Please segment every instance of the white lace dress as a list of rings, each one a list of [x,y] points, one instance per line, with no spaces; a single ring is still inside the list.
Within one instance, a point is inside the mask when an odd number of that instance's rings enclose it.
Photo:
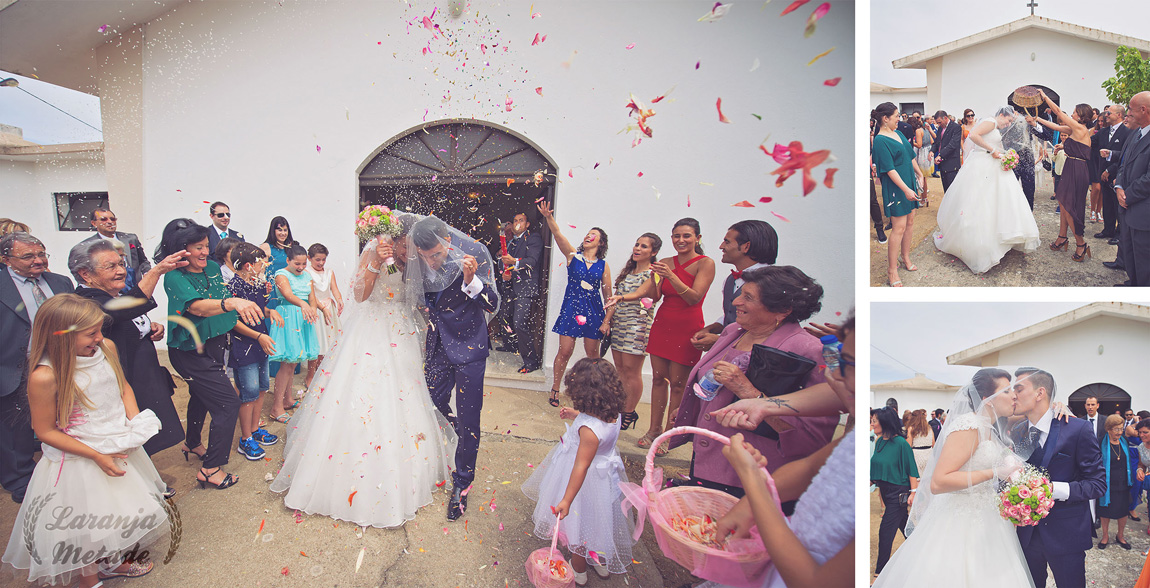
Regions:
[[[624,573],[632,562],[633,522],[621,509],[623,495],[618,484],[628,481],[624,465],[615,446],[620,428],[620,421],[607,423],[587,414],[579,414],[561,439],[521,487],[524,494],[537,502],[533,515],[535,536],[550,542],[556,519],[550,508],[560,503],[565,494],[580,442],[580,428],[588,427],[599,440],[597,451],[580,489],[571,505],[568,516],[559,523],[561,544],[566,544],[571,552],[586,557],[589,551],[596,551],[611,573]]]
[[[1013,525],[998,514],[996,481],[988,481],[962,490],[937,495],[910,536],[893,555],[874,584],[875,588],[920,585],[925,581],[936,587],[994,587],[1011,588],[1034,587]],[[961,471],[985,470],[1000,465],[1010,452],[1000,444],[990,440],[981,442]],[[990,425],[990,419],[968,412],[955,418],[954,430],[986,430]]]
[[[422,338],[415,328],[412,305],[405,303],[402,273],[381,273],[369,298],[351,308],[340,339],[321,364],[306,397],[288,424],[283,466],[269,489],[283,493],[285,506],[311,514],[321,514],[362,526],[397,527],[414,518],[417,510],[433,501],[433,493],[449,481],[458,437],[430,400],[423,373]]]
[[[983,273],[997,265],[1009,250],[1014,249],[1024,252],[1034,251],[1039,246],[1039,231],[1020,183],[1012,171],[1004,171],[999,161],[981,148],[975,147],[965,157],[963,164],[943,199],[937,214],[938,229],[934,235],[934,243],[939,250],[960,258],[973,273]],[[983,136],[986,142],[999,151],[1003,150],[1001,132],[996,128]]]
[[[62,452],[46,444],[42,445],[43,455],[35,467],[25,498],[16,517],[3,562],[21,570],[28,570],[30,582],[70,585],[81,575],[110,570],[122,564],[122,558],[116,555],[138,547],[137,552],[150,551],[155,559],[161,559],[164,552],[150,546],[167,535],[169,526],[162,496],[166,486],[146,453],[139,448],[160,429],[160,420],[149,410],[144,410],[128,421],[115,373],[101,349],[92,357],[77,356],[75,381],[93,405],[90,409],[77,402],[65,433],[103,454],[127,454],[127,458],[114,460],[125,475],[116,477],[108,476],[92,459]],[[86,566],[83,559],[102,550],[115,561]]]
[[[322,316],[318,317],[315,330],[319,355],[325,355],[330,351],[342,329],[339,313],[331,287],[334,276],[332,270],[325,268],[323,272],[317,272],[310,265],[305,269],[311,277],[316,298],[320,307],[325,307],[329,308],[332,320],[331,324],[327,323]]]

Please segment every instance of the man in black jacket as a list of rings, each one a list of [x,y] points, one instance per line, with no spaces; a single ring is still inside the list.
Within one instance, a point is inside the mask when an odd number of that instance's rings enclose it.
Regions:
[[[942,181],[944,192],[948,190],[956,175],[961,164],[961,139],[962,131],[960,125],[952,121],[944,110],[939,110],[935,115],[935,120],[940,129],[932,146],[932,152],[935,156],[935,164]]]

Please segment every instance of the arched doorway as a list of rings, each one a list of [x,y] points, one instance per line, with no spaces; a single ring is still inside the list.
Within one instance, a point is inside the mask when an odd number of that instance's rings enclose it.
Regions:
[[[1085,400],[1090,397],[1096,397],[1100,403],[1099,414],[1106,416],[1113,414],[1117,411],[1123,412],[1131,407],[1131,398],[1129,394],[1119,387],[1105,383],[1092,383],[1080,388],[1070,395],[1067,402],[1072,412],[1080,416],[1086,413],[1084,406]]]
[[[554,204],[556,165],[551,158],[528,139],[498,125],[471,119],[451,119],[425,123],[409,129],[385,142],[363,164],[359,173],[359,209],[374,204],[422,214],[434,214],[487,246],[497,261],[501,255],[500,233],[518,212],[527,213],[532,231],[543,236],[544,248],[541,264],[542,293],[534,302],[529,336],[541,353],[546,312],[546,294],[549,285],[550,233],[537,214],[536,203],[544,200]],[[543,371],[537,371],[524,376],[516,372],[522,364],[516,353],[497,351],[510,322],[502,312],[490,322],[493,346],[487,369],[498,376],[513,379],[544,380]]]

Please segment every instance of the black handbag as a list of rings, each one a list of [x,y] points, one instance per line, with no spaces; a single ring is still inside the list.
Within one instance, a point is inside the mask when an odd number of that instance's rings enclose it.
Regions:
[[[612,341],[612,333],[614,332],[610,332],[603,336],[601,340],[600,349],[600,357],[606,357],[606,352],[610,349]]]
[[[755,344],[752,349],[746,375],[753,386],[766,397],[778,396],[801,390],[809,372],[818,365],[807,357],[760,344]],[[754,429],[754,434],[774,440],[779,440],[779,432],[765,420]]]

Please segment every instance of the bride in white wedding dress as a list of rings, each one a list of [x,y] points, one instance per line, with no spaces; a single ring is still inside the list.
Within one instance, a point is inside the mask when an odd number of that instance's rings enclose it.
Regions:
[[[1016,399],[1009,372],[995,368],[984,368],[976,373],[971,383],[959,390],[921,480],[906,529],[907,539],[894,554],[875,582],[874,587],[900,587],[921,585],[925,581],[936,587],[990,587],[1017,588],[1034,586],[1014,526],[1000,516],[997,507],[997,483],[1022,468],[1023,458],[1012,453],[1006,432],[1006,419],[1013,414]]]
[[[955,179],[945,194],[937,215],[938,230],[934,236],[935,245],[939,250],[959,257],[974,273],[982,273],[997,265],[1010,248],[1025,252],[1035,251],[1039,244],[1039,231],[1019,181],[1012,171],[1002,170],[1000,158],[1004,151],[1001,130],[1014,123],[1015,113],[1011,107],[1004,107],[997,112],[995,117],[984,119],[975,126],[964,145],[964,161]]]
[[[402,270],[390,275],[383,262],[392,255],[392,246],[372,240],[365,246],[352,289],[353,295],[342,320],[343,328],[331,352],[324,359],[303,402],[288,424],[283,466],[270,487],[272,491],[283,493],[285,506],[311,514],[321,514],[363,526],[396,527],[415,517],[416,510],[433,502],[433,493],[451,479],[457,436],[430,400],[423,372],[423,340],[417,301],[422,300],[422,283],[417,262],[403,263],[414,250],[406,236],[395,239],[394,256]]]

